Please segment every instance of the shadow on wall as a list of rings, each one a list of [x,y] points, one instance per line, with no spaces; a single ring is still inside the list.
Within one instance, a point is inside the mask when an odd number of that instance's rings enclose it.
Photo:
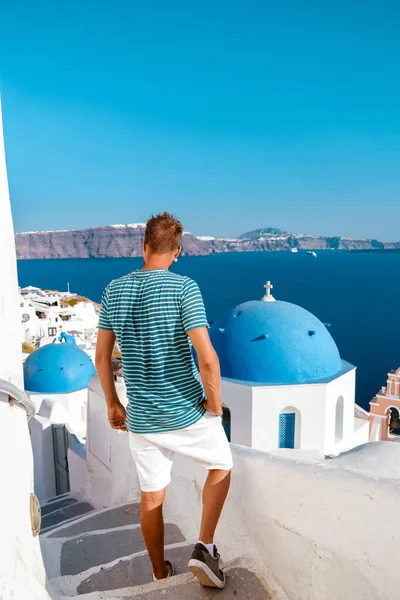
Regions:
[[[226,406],[223,406],[222,424],[227,437],[228,441],[231,442],[231,413],[230,409]]]
[[[344,430],[344,400],[343,396],[339,396],[336,404],[335,433],[336,443],[337,443],[343,440]]]

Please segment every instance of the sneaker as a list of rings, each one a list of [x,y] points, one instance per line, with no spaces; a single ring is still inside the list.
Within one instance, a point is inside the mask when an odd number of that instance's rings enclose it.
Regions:
[[[174,567],[170,561],[165,561],[168,568],[168,573],[167,578],[171,577],[175,575],[175,571]],[[160,579],[160,580],[155,577],[154,572],[153,573],[153,581],[162,581],[162,579]]]
[[[215,557],[211,556],[208,550],[201,543],[197,543],[195,547],[188,565],[189,569],[198,579],[202,586],[213,587],[221,589],[225,588],[225,575],[219,565],[220,561],[220,557],[215,546]]]

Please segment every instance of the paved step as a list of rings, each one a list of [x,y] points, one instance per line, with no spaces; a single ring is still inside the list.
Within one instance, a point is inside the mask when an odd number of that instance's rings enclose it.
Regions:
[[[60,572],[61,576],[70,575],[76,575],[93,567],[109,563],[117,559],[145,550],[145,544],[141,532],[140,527],[137,527],[96,534],[84,534],[73,539],[67,541],[62,544],[60,562]],[[178,527],[172,524],[166,524],[165,529],[165,545],[172,544],[186,541],[185,540]]]
[[[222,594],[220,590],[202,587],[197,580],[186,570],[194,544],[188,544],[177,526],[172,524],[166,524],[165,532],[166,558],[172,561],[176,569],[177,576],[160,582],[152,582],[152,568],[146,550],[139,523],[139,504],[133,503],[104,510],[94,510],[90,503],[78,501],[64,504],[63,500],[71,500],[71,495],[48,502],[47,507],[54,502],[55,510],[44,515],[43,520],[48,523],[47,534],[41,537],[42,551],[46,562],[47,574],[59,596],[88,600],[211,600]],[[254,564],[241,559],[235,561],[226,567],[227,585],[223,593],[224,600],[272,600],[273,596],[269,592],[262,578],[253,572]]]
[[[51,538],[58,538],[69,537],[99,530],[111,529],[140,523],[140,505],[136,503],[132,503],[99,512],[97,511],[92,515],[77,523],[73,523],[60,529],[58,528],[47,537]]]
[[[147,553],[142,553],[144,554],[119,561],[118,563],[108,568],[104,568],[83,580],[77,588],[78,595],[97,591],[98,592],[128,588],[152,582],[152,568]],[[177,575],[188,571],[187,567],[194,545],[192,544],[178,547],[166,549],[166,557],[173,562]]]
[[[233,561],[225,566],[226,580],[226,586],[224,590],[203,587],[190,573],[182,574],[157,582],[107,591],[84,593],[78,596],[76,600],[212,600],[217,599],[222,600],[274,600],[275,596],[261,576],[254,572],[252,565],[247,559],[241,558]]]
[[[125,600],[162,600],[194,600],[212,600],[216,598],[221,598],[221,592],[223,595],[223,600],[273,600],[273,596],[269,593],[258,576],[247,568],[240,567],[236,567],[226,570],[227,578],[226,588],[223,591],[211,588],[206,588],[199,585],[198,581],[194,578],[177,586],[171,587],[161,590],[157,588],[147,593],[135,595],[135,589],[132,596],[127,596]]]
[[[61,499],[55,500],[42,506],[41,509],[42,518],[46,515],[59,509],[64,508],[73,504],[75,504],[79,501],[75,498],[71,497],[66,497]]]
[[[60,499],[68,497],[72,497],[71,494],[71,492],[68,492],[51,498],[50,499],[49,498],[46,504],[49,503],[56,501]]]
[[[41,533],[45,533],[53,529],[61,524],[65,521],[75,518],[77,518],[93,510],[93,506],[87,502],[77,502],[49,513],[42,517],[42,524]]]

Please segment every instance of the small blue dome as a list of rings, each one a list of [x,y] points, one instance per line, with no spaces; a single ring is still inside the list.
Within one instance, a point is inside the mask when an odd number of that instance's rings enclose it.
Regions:
[[[222,377],[231,379],[268,385],[310,383],[333,377],[339,374],[343,367],[337,346],[324,324],[308,311],[296,305],[280,301],[267,302],[259,301],[252,301],[240,305],[228,312],[215,322],[210,329],[210,337],[220,361]]]
[[[95,368],[92,361],[88,355],[73,343],[54,343],[48,344],[34,351],[26,360],[24,366],[24,385],[26,390],[32,392],[53,394],[73,392],[88,387],[88,383],[90,379],[95,373]]]

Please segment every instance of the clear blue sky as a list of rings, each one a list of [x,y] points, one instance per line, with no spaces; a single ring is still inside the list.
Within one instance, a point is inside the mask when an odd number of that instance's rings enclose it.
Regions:
[[[67,2],[19,0],[0,3],[0,78],[10,186],[16,230],[60,229],[143,221],[153,212],[169,209],[181,218],[187,230],[200,234],[233,236],[257,227],[274,226],[301,232],[400,239],[400,3],[396,0],[291,0],[203,0],[199,3],[185,0],[92,0]]]

